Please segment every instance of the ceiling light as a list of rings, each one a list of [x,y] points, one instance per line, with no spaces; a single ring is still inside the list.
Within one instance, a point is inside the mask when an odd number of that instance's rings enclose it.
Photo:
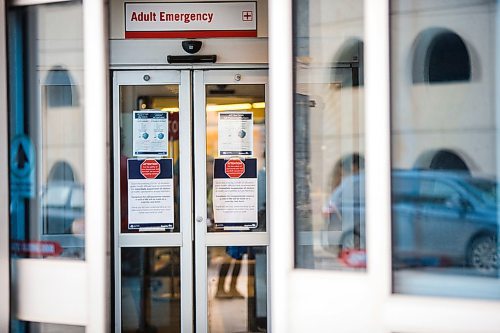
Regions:
[[[206,111],[209,112],[227,111],[244,110],[249,110],[252,108],[252,104],[248,103],[241,103],[239,104],[231,104],[211,105],[207,105],[206,107]]]
[[[179,108],[177,107],[169,107],[167,108],[162,108],[161,111],[172,112],[179,112]]]

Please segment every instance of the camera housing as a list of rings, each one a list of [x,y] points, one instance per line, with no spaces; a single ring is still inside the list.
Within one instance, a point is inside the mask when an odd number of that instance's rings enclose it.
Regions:
[[[187,41],[182,41],[182,47],[184,50],[186,52],[190,54],[194,54],[198,52],[201,49],[202,43],[201,41],[193,40],[185,40]]]

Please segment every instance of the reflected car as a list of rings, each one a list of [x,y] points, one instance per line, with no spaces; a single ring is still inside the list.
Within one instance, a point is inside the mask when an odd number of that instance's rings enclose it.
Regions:
[[[84,189],[82,184],[74,182],[64,181],[48,182],[44,189],[42,199],[42,214],[43,218],[44,234],[49,235],[72,234],[73,221],[84,218]]]
[[[392,174],[392,185],[393,255],[394,265],[401,266],[467,267],[478,273],[485,274],[495,274],[498,269],[498,251],[497,244],[498,220],[497,183],[490,179],[473,177],[466,173],[446,171],[416,170],[395,170]],[[339,256],[350,249],[357,250],[365,250],[365,190],[364,173],[344,178],[342,184],[331,194],[327,210],[328,246],[334,244],[340,249]],[[375,220],[372,227],[376,227]]]

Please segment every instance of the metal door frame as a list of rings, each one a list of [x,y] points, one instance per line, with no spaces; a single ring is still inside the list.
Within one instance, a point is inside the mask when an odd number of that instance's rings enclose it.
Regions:
[[[254,70],[244,70],[195,70],[193,76],[194,144],[195,193],[202,193],[195,199],[195,214],[196,218],[195,227],[195,259],[197,263],[195,270],[196,304],[196,332],[208,332],[208,302],[207,283],[208,279],[207,266],[207,248],[213,246],[243,245],[247,246],[266,246],[267,266],[267,305],[268,331],[270,326],[270,297],[269,278],[270,274],[269,257],[269,223],[267,223],[265,232],[236,232],[208,233],[206,223],[207,219],[206,186],[206,113],[205,109],[206,101],[206,92],[205,85],[212,84],[265,84],[265,101],[268,106],[268,77],[267,70],[258,69]],[[268,127],[266,115],[266,151],[268,144]],[[270,208],[268,195],[266,205]],[[268,107],[265,114],[269,114]]]
[[[120,228],[120,199],[119,195],[114,195],[114,250],[115,312],[114,325],[116,333],[121,331],[121,247],[180,247],[181,283],[181,331],[185,333],[193,331],[193,312],[192,301],[193,297],[192,272],[192,262],[193,258],[192,251],[192,176],[191,172],[192,158],[192,153],[179,155],[180,195],[180,228],[179,233],[122,234]],[[113,188],[115,194],[120,194],[120,124],[119,120],[120,98],[120,86],[127,85],[156,85],[179,84],[179,125],[182,129],[179,133],[179,150],[185,152],[191,152],[191,75],[189,70],[143,70],[141,71],[114,71],[113,76],[113,113],[114,181]],[[144,75],[149,75],[149,80],[145,80]]]
[[[120,230],[120,195],[114,195],[114,250],[115,310],[114,327],[117,332],[121,331],[121,247],[161,246],[181,247],[181,332],[208,332],[207,265],[194,263],[207,263],[207,246],[243,245],[248,246],[266,246],[268,280],[270,275],[269,262],[269,224],[265,232],[244,233],[240,232],[206,233],[206,223],[194,222],[193,209],[196,217],[202,217],[202,222],[206,220],[206,195],[199,195],[195,197],[195,193],[206,193],[206,141],[205,84],[264,84],[266,93],[266,103],[268,103],[267,82],[267,69],[224,70],[188,69],[179,69],[124,71],[113,71],[113,116],[114,178],[113,189],[115,194],[120,194],[120,165],[120,125],[119,121],[120,85],[148,85],[179,84],[179,102],[180,110],[179,119],[180,135],[179,150],[191,153],[180,156],[180,227],[180,233],[176,234],[157,233],[153,234],[122,234]],[[267,294],[268,329],[270,326],[270,290],[268,282]],[[235,74],[241,74],[241,81],[235,81]],[[149,75],[150,79],[146,82],[143,75]],[[266,147],[268,140],[268,130],[266,130]],[[192,325],[196,321],[196,330]],[[191,242],[196,239],[194,246]],[[194,123],[194,128],[190,125]]]
[[[373,221],[376,227],[366,229],[367,257],[367,273],[294,269],[294,256],[293,147],[293,85],[292,0],[274,0],[269,2],[269,51],[271,104],[281,106],[273,109],[269,125],[271,144],[269,158],[271,199],[280,200],[280,209],[271,209],[271,218],[282,223],[273,225],[271,233],[272,238],[271,259],[273,265],[272,284],[272,302],[273,330],[279,332],[302,332],[304,318],[310,319],[305,323],[310,331],[330,331],[334,329],[352,331],[361,326],[366,327],[359,332],[367,331],[380,333],[397,332],[498,332],[500,302],[480,299],[434,297],[397,294],[392,293],[391,237],[390,152],[391,135],[390,118],[390,21],[389,0],[364,2],[365,77],[366,211],[366,221]],[[348,310],[347,314],[339,312],[339,308],[343,311]]]
[[[5,292],[0,301],[0,331],[7,331],[11,319],[58,324],[85,326],[88,331],[97,332],[105,332],[109,326],[109,261],[108,234],[109,224],[108,193],[109,168],[108,123],[108,93],[107,74],[108,64],[105,9],[104,2],[83,0],[82,4],[83,16],[83,50],[82,54],[84,62],[84,117],[82,127],[85,134],[92,132],[92,135],[85,135],[83,140],[85,178],[93,181],[85,181],[85,219],[93,223],[86,223],[85,232],[85,260],[9,259],[9,215],[8,156],[7,87],[6,40],[5,29],[0,38],[0,53],[4,54],[0,61],[0,95],[3,97],[1,107],[2,128],[0,142],[0,153],[5,171],[1,172],[4,185],[0,191],[0,210],[4,218],[0,224],[1,238],[0,267],[4,268],[0,277],[0,282]],[[52,0],[20,0],[7,3],[12,7],[23,6],[33,6],[66,1]],[[7,28],[6,16],[7,1],[0,1],[0,26]],[[53,311],[56,304],[65,304]],[[13,285],[9,284],[10,274],[13,278]],[[10,298],[15,300],[10,309]]]
[[[0,122],[1,126],[0,131],[0,160],[4,161],[0,166],[1,183],[6,185],[0,187],[0,210],[1,214],[0,233],[0,265],[1,269],[0,278],[0,289],[4,291],[4,295],[0,298],[0,331],[8,331],[9,327],[10,305],[9,306],[10,297],[9,240],[9,207],[8,164],[8,121],[7,112],[8,108],[7,99],[7,67],[6,44],[6,32],[0,35],[0,99],[2,102],[0,105]],[[5,10],[6,4],[4,0],[0,0],[0,27],[6,27]]]

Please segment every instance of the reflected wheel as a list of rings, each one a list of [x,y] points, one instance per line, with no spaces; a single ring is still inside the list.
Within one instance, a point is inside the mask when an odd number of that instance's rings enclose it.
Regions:
[[[487,235],[481,235],[476,237],[471,241],[468,252],[468,262],[469,266],[473,268],[478,272],[485,274],[492,274],[496,272],[498,268],[498,260],[497,239],[495,235],[491,234]]]

